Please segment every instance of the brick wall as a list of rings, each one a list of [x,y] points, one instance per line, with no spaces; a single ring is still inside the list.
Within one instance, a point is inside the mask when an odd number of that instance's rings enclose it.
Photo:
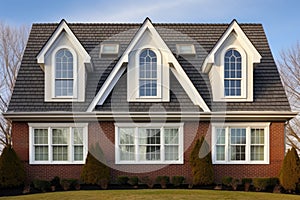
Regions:
[[[112,169],[111,171],[113,180],[116,176],[123,175],[128,175],[149,176],[154,178],[159,175],[169,175],[167,176],[181,175],[187,177],[191,177],[191,170],[189,162],[189,156],[195,142],[195,138],[199,138],[201,135],[205,135],[208,141],[210,141],[210,128],[209,123],[205,122],[186,122],[184,128],[184,146],[185,150],[184,157],[184,164],[180,165],[117,165],[114,163],[115,157],[115,149],[114,142],[115,138],[114,131],[114,123],[110,122],[93,122],[89,124],[89,149],[94,153],[99,155],[100,147],[107,163]],[[270,165],[214,165],[216,181],[220,181],[223,176],[231,176],[236,178],[251,177],[264,177],[277,176],[279,172],[284,155],[284,123],[280,122],[273,122],[270,127]],[[29,181],[35,178],[50,179],[56,176],[63,178],[79,178],[82,165],[29,165],[29,129],[27,123],[17,122],[19,123],[13,123],[12,131],[13,141],[13,146],[19,156],[24,163]]]

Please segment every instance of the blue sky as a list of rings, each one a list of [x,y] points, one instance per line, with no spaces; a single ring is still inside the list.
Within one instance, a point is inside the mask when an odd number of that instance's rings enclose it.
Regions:
[[[142,22],[148,16],[154,22],[176,22],[199,23],[230,23],[232,19],[236,19],[241,23],[262,23],[266,32],[272,51],[275,56],[275,60],[279,59],[279,52],[288,48],[300,41],[300,0],[199,0],[150,0],[146,1],[138,0],[79,0],[50,0],[46,1],[38,0],[0,0],[0,20],[13,25],[17,26],[25,24],[29,26],[33,23],[40,22],[58,22],[63,18],[70,22]]]

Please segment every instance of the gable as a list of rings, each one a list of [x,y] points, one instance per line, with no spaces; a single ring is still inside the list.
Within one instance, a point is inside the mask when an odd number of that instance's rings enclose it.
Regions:
[[[210,110],[201,96],[192,83],[189,78],[186,74],[171,51],[153,26],[150,20],[147,18],[130,43],[116,65],[106,80],[96,96],[88,107],[87,111],[90,112],[94,109],[96,105],[101,105],[107,97],[124,71],[125,69],[121,69],[122,64],[129,61],[129,54],[137,48],[143,45],[147,47],[152,44],[156,46],[164,54],[163,56],[168,59],[162,63],[164,69],[167,63],[172,63],[174,67],[173,69],[175,77],[176,77],[194,104],[197,105],[206,112],[209,112]],[[164,83],[163,87],[170,87]],[[167,68],[166,71],[170,71]]]

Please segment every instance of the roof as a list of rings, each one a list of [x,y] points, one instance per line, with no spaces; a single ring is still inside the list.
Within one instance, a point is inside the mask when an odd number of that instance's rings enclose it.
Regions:
[[[290,111],[290,107],[273,57],[265,34],[261,24],[239,24],[242,29],[262,57],[261,63],[254,65],[254,102],[233,102],[225,103],[211,102],[210,83],[207,74],[203,73],[201,67],[206,57],[211,51],[226,30],[230,24],[194,24],[172,23],[153,23],[153,25],[167,45],[174,54],[187,75],[208,106],[213,111],[219,111],[223,110],[232,111]],[[120,58],[105,57],[99,58],[100,43],[109,40],[118,42],[120,46],[120,56],[124,52],[130,42],[142,24],[129,24],[91,23],[69,23],[68,25],[76,37],[91,57],[93,63],[94,71],[89,73],[87,77],[86,98],[86,102],[82,103],[54,102],[44,102],[44,73],[37,62],[36,58],[40,51],[47,42],[59,24],[56,23],[52,24],[33,24],[25,52],[23,58],[8,111],[21,112],[68,111],[85,111]],[[188,97],[180,87],[175,78],[174,81],[171,72],[171,88],[179,88],[171,93],[171,99],[169,103],[159,103],[149,104],[136,102],[128,104],[125,97],[119,99],[117,106],[111,106],[112,99],[111,97],[114,91],[124,91],[127,85],[122,83],[123,77],[118,81],[115,88],[106,100],[102,106],[96,106],[97,111],[107,111],[117,109],[121,110],[128,106],[131,111],[146,111],[144,109],[162,106],[167,111],[178,111],[178,100],[184,104],[184,108],[192,109],[194,107]],[[188,40],[192,41],[195,45],[196,49],[196,56],[192,57],[183,57],[176,55],[176,44],[185,42]],[[126,75],[126,71],[122,76]]]

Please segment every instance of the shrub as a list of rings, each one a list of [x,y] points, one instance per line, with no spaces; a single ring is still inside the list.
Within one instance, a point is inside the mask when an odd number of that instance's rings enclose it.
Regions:
[[[269,181],[269,185],[270,187],[274,187],[279,184],[279,178],[275,177],[271,177]]]
[[[154,184],[154,180],[153,179],[148,177],[149,176],[144,176],[146,177],[142,177],[141,180],[142,183],[147,185],[149,189],[150,188],[153,188]]]
[[[239,183],[239,179],[235,179],[229,176],[226,176],[222,178],[222,184],[228,186],[232,187],[233,190],[236,190]]]
[[[24,167],[22,163],[13,148],[9,145],[4,148],[1,156],[0,157],[0,187],[5,188],[17,187],[22,185],[24,183],[26,175],[25,172]]]
[[[258,191],[262,191],[266,190],[267,187],[270,186],[270,178],[253,178],[253,184],[257,192]]]
[[[128,183],[133,186],[137,186],[139,181],[139,180],[137,176],[133,176],[129,178]]]
[[[128,183],[129,179],[129,177],[127,176],[118,176],[117,179],[118,184],[122,185],[126,185]]]
[[[97,184],[101,181],[99,180],[105,179],[108,181],[109,181],[110,175],[110,171],[109,167],[108,167],[97,159],[89,152],[86,159],[86,162],[81,172],[81,179],[84,183],[89,184]]]
[[[297,183],[299,179],[299,158],[297,153],[294,147],[291,149],[289,149],[285,157],[280,171],[279,178],[281,186],[286,190],[290,192],[296,189]]]
[[[60,187],[60,178],[57,176],[56,176],[50,181],[51,185],[51,186],[55,186],[56,188]]]
[[[183,183],[185,179],[183,176],[173,176],[172,179],[172,184],[176,187],[180,186],[182,183],[183,185]]]
[[[156,181],[157,183],[161,185],[162,188],[166,188],[167,184],[169,184],[170,181],[169,176],[157,176]]]
[[[80,186],[79,181],[76,179],[62,179],[60,183],[62,187],[65,191],[72,189],[78,189],[78,186]]]
[[[43,192],[45,192],[49,190],[50,189],[50,185],[51,185],[49,181],[45,180],[35,179],[33,182],[33,184],[34,188],[35,188]]]
[[[191,153],[190,159],[190,163],[192,168],[193,182],[194,185],[209,185],[213,183],[214,179],[214,174],[209,145],[205,140],[203,135],[199,141],[198,139]]]
[[[223,177],[222,178],[222,184],[227,186],[231,186],[231,184],[233,180],[233,178],[229,176],[225,176]]]
[[[252,182],[252,178],[242,178],[242,183],[243,185],[247,184],[251,184]]]

